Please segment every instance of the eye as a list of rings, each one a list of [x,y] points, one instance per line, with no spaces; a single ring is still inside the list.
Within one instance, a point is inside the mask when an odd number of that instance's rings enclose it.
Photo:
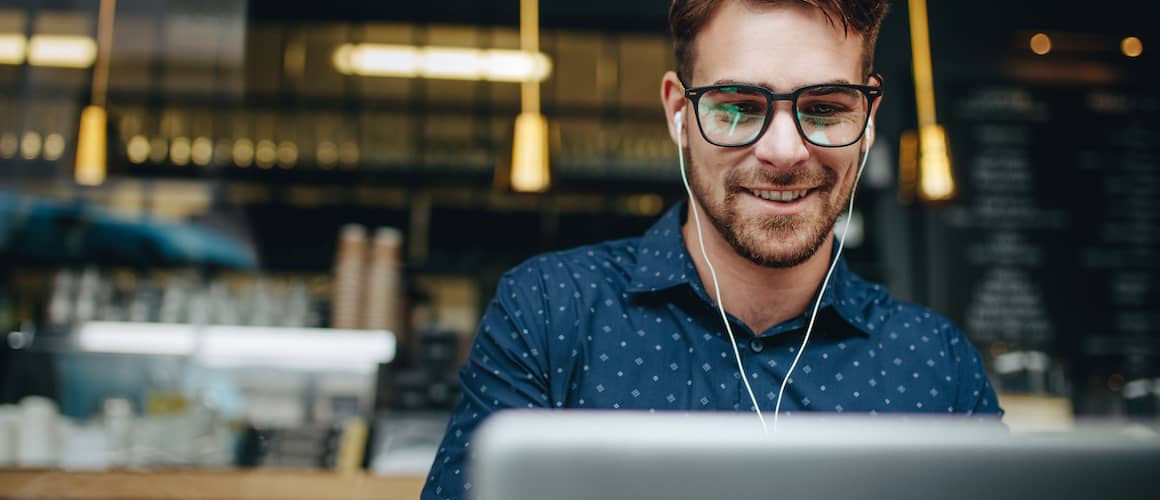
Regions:
[[[727,105],[735,112],[741,114],[750,115],[763,114],[764,112],[762,108],[758,103],[745,101],[747,102],[741,102],[731,103]]]
[[[800,119],[803,125],[813,128],[825,128],[834,126],[843,123],[840,119],[836,118],[810,115],[802,115]]]
[[[751,116],[764,114],[764,107],[761,102],[744,101],[717,102],[712,105],[712,111],[726,114],[730,116],[738,115]]]
[[[847,111],[846,107],[830,103],[820,102],[806,104],[801,111],[804,114],[819,116],[826,116],[841,113]]]

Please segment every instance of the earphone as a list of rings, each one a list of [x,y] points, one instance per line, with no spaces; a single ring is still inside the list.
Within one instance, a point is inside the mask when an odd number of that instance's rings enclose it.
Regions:
[[[717,305],[737,362],[740,378],[743,382],[765,434],[769,433],[764,417],[745,373],[735,338],[721,299],[720,288],[715,271],[704,245],[702,228],[696,203],[687,178],[683,147],[683,114],[679,111],[672,116],[676,131],[679,163],[681,176],[691,207],[697,232],[699,248],[712,278]],[[851,192],[848,211],[838,248],[818,292],[803,341],[783,379],[776,400],[774,416],[774,431],[776,432],[784,390],[809,340],[819,307],[829,281],[841,255],[851,221],[855,193],[869,155],[866,138],[873,135],[873,118],[869,118],[863,133],[861,152],[862,156]]]
[[[683,150],[683,122],[681,113],[674,113],[674,122],[677,132],[678,155],[682,180],[689,199],[689,205],[692,209],[694,221],[697,232],[699,248],[711,275],[717,305],[734,353],[740,376],[753,405],[762,427],[763,433],[768,434],[768,429],[762,412],[746,376],[740,356],[735,337],[733,333],[722,302],[719,284],[715,271],[704,245],[702,227],[697,206],[688,181],[685,165]]]

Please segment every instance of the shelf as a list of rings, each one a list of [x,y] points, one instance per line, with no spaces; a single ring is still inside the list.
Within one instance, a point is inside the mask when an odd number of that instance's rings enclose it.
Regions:
[[[1148,337],[1119,337],[1103,335],[1105,336],[1091,336],[1083,339],[1082,348],[1084,354],[1090,356],[1138,356],[1151,357],[1160,356],[1160,339]]]
[[[396,353],[396,340],[393,333],[381,330],[352,330],[304,328],[232,326],[93,321],[82,324],[67,334],[33,340],[33,349],[54,352],[133,354],[191,357],[208,367],[235,367],[256,366],[304,371],[341,372],[367,374],[374,373],[379,364],[392,361]]]
[[[0,469],[0,498],[11,499],[117,499],[128,500],[199,499],[228,500],[271,499],[288,500],[330,498],[394,500],[417,499],[425,479],[419,476],[375,476],[362,473],[346,474],[308,470],[250,471],[224,470],[217,471],[181,470],[150,471],[74,472],[65,471]]]

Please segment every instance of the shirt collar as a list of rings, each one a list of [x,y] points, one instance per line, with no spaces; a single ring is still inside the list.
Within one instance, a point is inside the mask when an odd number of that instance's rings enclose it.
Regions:
[[[642,237],[637,248],[636,266],[631,270],[631,281],[627,289],[629,293],[659,292],[683,285],[689,285],[696,289],[704,290],[685,246],[681,230],[684,217],[686,204],[681,202],[669,209]]]
[[[686,202],[680,202],[668,210],[639,240],[635,267],[630,272],[631,280],[626,291],[635,294],[658,293],[684,286],[689,287],[697,297],[711,306],[715,303],[709,297],[688,253],[681,230],[686,217]],[[870,284],[849,270],[844,258],[840,258],[822,298],[820,311],[831,310],[857,330],[868,335],[873,332],[867,317],[870,302],[877,301],[885,293],[880,285]],[[810,311],[806,311],[801,317],[795,318],[775,327],[775,332],[803,327]]]

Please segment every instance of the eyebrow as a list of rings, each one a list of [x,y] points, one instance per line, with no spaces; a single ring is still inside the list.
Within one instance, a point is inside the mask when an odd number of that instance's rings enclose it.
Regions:
[[[744,85],[760,87],[771,90],[775,87],[765,82],[751,82],[729,79],[716,80],[712,85]],[[832,84],[848,85],[851,84],[848,80],[839,78],[839,79],[811,83],[797,87],[793,90],[811,85]]]

